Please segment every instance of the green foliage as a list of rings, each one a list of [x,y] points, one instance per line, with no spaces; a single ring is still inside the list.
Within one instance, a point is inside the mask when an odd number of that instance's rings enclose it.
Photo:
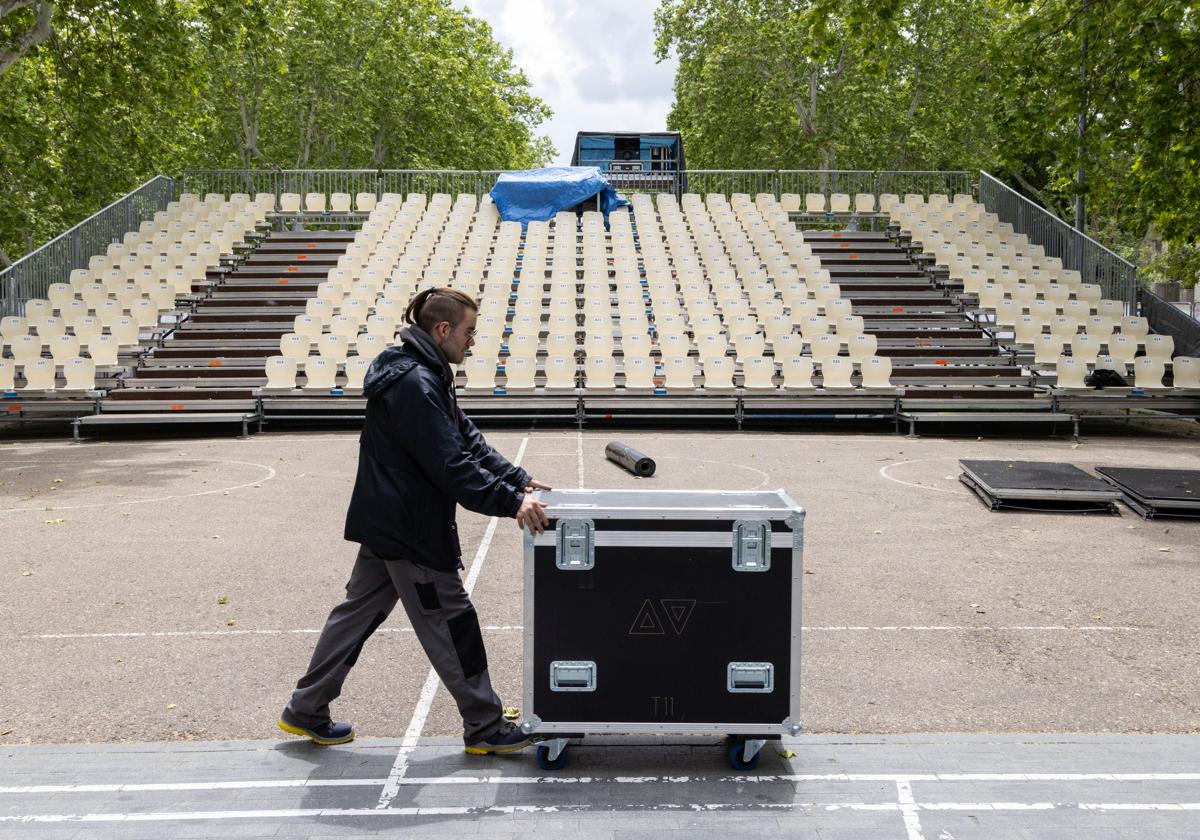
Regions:
[[[988,169],[1069,219],[1077,191],[1087,202],[1089,232],[1110,234],[1132,252],[1149,231],[1174,243],[1200,240],[1200,21],[1196,4],[1172,0],[662,0],[656,13],[657,53],[680,58],[669,126],[684,133],[689,158],[697,167]],[[1080,191],[1075,176],[1081,160],[1087,175]],[[1081,142],[1078,131],[1081,112],[1087,125]]]
[[[521,168],[543,164],[554,151],[536,129],[551,113],[486,25],[446,0],[68,0],[57,5],[51,37],[0,74],[0,225],[0,248],[14,259],[154,175],[194,167],[367,168]],[[30,23],[24,17],[0,18],[0,40]]]
[[[1200,280],[1200,246],[1192,245],[1178,245],[1167,249],[1150,261],[1145,270],[1146,279],[1161,282],[1176,282],[1186,288],[1195,287]]]

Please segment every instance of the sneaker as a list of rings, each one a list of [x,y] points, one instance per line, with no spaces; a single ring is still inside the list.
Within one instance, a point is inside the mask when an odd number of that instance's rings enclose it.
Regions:
[[[348,723],[336,723],[329,721],[316,726],[302,726],[289,709],[285,708],[277,724],[280,729],[290,734],[309,738],[318,745],[326,746],[343,744],[352,741],[355,737],[352,725]]]
[[[465,751],[469,754],[478,755],[512,753],[523,749],[532,743],[531,738],[523,733],[518,724],[505,719],[498,730],[486,739],[465,745]]]

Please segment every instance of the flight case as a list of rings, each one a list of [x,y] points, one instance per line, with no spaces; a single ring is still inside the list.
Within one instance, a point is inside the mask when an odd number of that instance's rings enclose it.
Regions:
[[[565,763],[567,741],[590,733],[721,734],[731,737],[730,762],[737,769],[753,769],[765,741],[799,733],[801,595],[803,510],[782,491],[735,491],[553,490],[538,493],[548,506],[549,526],[542,535],[525,534],[524,593],[524,731],[540,741],[536,756],[542,769],[557,769]]]

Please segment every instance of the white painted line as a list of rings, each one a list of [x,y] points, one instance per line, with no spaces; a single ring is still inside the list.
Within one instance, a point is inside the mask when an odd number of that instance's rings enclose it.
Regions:
[[[578,430],[576,436],[576,476],[578,489],[583,489],[585,485],[584,480],[583,436],[582,430]]]
[[[95,633],[61,634],[40,634],[12,637],[26,640],[110,639],[134,638],[238,636],[256,635],[261,636],[296,635],[315,635],[322,631],[318,628],[284,630],[280,629],[205,630]],[[481,629],[486,632],[520,631],[524,628],[520,625],[482,625]],[[406,634],[415,632],[410,626],[399,628],[380,628],[375,631],[375,635],[386,634]]]
[[[925,840],[921,827],[919,816],[912,790],[911,780],[896,781],[897,794],[906,832],[907,840]]]
[[[957,457],[942,457],[937,458],[913,459],[893,462],[879,469],[879,475],[888,480],[903,485],[924,490],[961,495],[959,491],[904,481],[888,474],[892,468],[910,464],[949,460],[957,462]]]
[[[1159,631],[1165,628],[1129,626],[1095,625],[896,625],[873,626],[869,625],[805,625],[801,630],[809,632],[1025,632],[1125,632]],[[16,636],[0,636],[0,639],[47,640],[121,639],[132,638],[191,637],[306,635],[320,634],[320,628],[296,629],[183,630],[165,631],[90,633],[53,633]],[[523,625],[484,625],[480,628],[486,632],[514,632],[523,630]],[[411,627],[377,629],[376,634],[397,634],[414,632]]]
[[[906,808],[924,811],[962,811],[980,813],[1022,812],[1058,810],[1191,812],[1200,810],[1200,802],[1166,803],[946,802],[902,804],[897,802],[859,802],[837,803],[814,802],[770,803],[631,803],[616,807],[609,803],[590,805],[536,805],[444,806],[384,808],[285,808],[278,809],[65,814],[0,814],[0,822],[29,823],[90,823],[235,820],[242,819],[284,819],[338,817],[385,817],[474,816],[528,814],[565,814],[603,811],[608,813],[667,812],[741,812],[772,811],[793,812],[825,811],[903,812]]]
[[[607,784],[627,785],[730,784],[741,785],[750,783],[765,784],[820,782],[883,782],[908,785],[910,793],[912,782],[935,782],[939,783],[970,782],[1191,782],[1200,781],[1200,772],[1188,773],[1027,773],[873,774],[790,774],[734,776],[579,776],[560,775],[546,776],[460,775],[425,777],[399,777],[394,782],[402,786],[538,785]],[[201,791],[288,788],[381,786],[390,780],[382,778],[341,778],[316,779],[303,778],[289,779],[152,783],[35,785],[0,786],[0,794],[114,793],[160,791]]]
[[[255,467],[266,471],[266,476],[238,485],[221,487],[193,493],[182,493],[143,499],[125,500],[117,500],[88,504],[57,506],[16,507],[0,509],[0,514],[28,512],[52,512],[91,509],[118,506],[127,506],[163,502],[178,499],[192,498],[239,490],[274,479],[277,470],[267,465],[244,461],[201,458],[187,458],[186,462],[199,462],[219,464],[230,464]],[[144,464],[168,464],[177,466],[179,461],[139,461],[132,465],[122,466],[136,466]]]
[[[405,775],[410,754],[417,746],[440,682],[434,668],[430,667],[413,713],[387,780],[384,784],[376,808],[387,809],[399,791],[399,782]],[[463,586],[466,593],[470,595],[478,578],[499,522],[499,516],[490,519]],[[524,435],[513,463],[516,467],[521,465],[530,438]]]

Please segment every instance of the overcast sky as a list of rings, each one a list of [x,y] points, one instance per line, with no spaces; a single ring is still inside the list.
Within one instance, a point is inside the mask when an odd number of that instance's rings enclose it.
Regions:
[[[513,50],[515,63],[523,69],[532,83],[533,93],[548,103],[555,115],[539,129],[553,140],[558,154],[553,163],[569,164],[577,130],[663,131],[666,127],[666,119],[673,97],[674,59],[656,63],[653,48],[653,10],[658,6],[654,0],[467,0],[462,4],[490,23],[500,44]]]

